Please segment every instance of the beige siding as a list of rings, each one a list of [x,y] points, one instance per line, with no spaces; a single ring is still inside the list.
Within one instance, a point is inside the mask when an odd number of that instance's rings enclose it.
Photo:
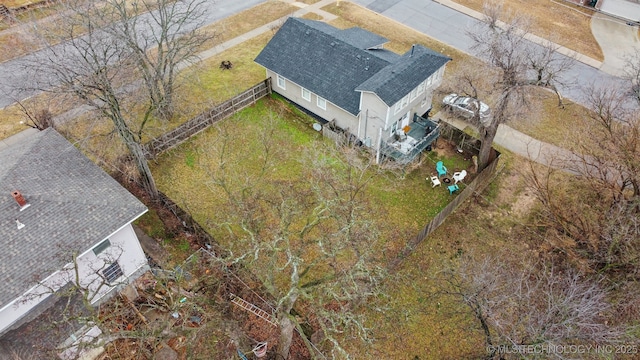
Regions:
[[[353,115],[326,100],[326,110],[318,107],[317,102],[318,96],[309,89],[311,93],[310,102],[302,97],[302,87],[287,79],[285,89],[283,89],[278,85],[277,74],[267,69],[267,76],[272,78],[272,87],[273,91],[287,98],[293,102],[317,115],[327,121],[336,120],[336,125],[353,133],[357,132],[358,117]]]
[[[370,139],[371,148],[378,149],[380,133],[382,136],[382,140],[386,141],[392,136],[391,131],[394,124],[408,114],[410,122],[414,113],[422,115],[432,106],[433,92],[442,82],[444,67],[433,75],[430,83],[421,94],[417,94],[417,88],[415,97],[411,100],[411,94],[404,94],[409,96],[409,101],[395,114],[395,104],[389,107],[374,93],[366,92],[361,93],[361,110],[359,116],[355,116],[327,101],[325,110],[317,106],[317,95],[311,92],[310,102],[302,97],[302,87],[285,78],[285,90],[279,86],[277,74],[267,69],[267,77],[272,77],[273,91],[280,94],[327,121],[335,120],[337,126],[348,131],[356,136],[365,143]]]

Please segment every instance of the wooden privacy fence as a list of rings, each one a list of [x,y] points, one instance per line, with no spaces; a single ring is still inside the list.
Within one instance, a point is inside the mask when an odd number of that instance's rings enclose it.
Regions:
[[[269,78],[261,82],[231,99],[224,102],[202,113],[174,129],[152,140],[144,146],[146,157],[150,159],[154,158],[159,154],[169,149],[178,145],[192,136],[204,130],[213,124],[232,115],[241,110],[254,104],[258,100],[266,96],[271,93],[271,79]]]
[[[461,204],[476,192],[482,192],[488,186],[497,170],[500,154],[496,152],[497,155],[491,163],[475,177],[473,181],[465,186],[463,190],[454,197],[451,202],[424,227],[417,236],[407,243],[405,247],[397,257],[390,265],[390,268],[393,269],[403,261],[416,247],[420,243],[430,234],[438,228],[452,212],[458,208]]]

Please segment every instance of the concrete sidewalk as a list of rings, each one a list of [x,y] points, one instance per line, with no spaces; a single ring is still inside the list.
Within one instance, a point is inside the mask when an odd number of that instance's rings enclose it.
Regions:
[[[579,159],[576,155],[568,150],[551,144],[540,141],[514,129],[507,125],[500,124],[493,143],[511,152],[540,164],[548,166],[552,168],[564,170],[571,173],[575,173],[575,162]],[[450,116],[443,112],[438,112],[433,117],[463,131],[468,128],[478,134],[478,129],[469,123],[461,119],[454,116]]]
[[[323,17],[323,21],[330,21],[338,17],[319,9],[334,2],[336,0],[323,0],[312,5],[308,5],[290,0],[280,0],[291,4],[300,8],[291,14],[280,18],[227,41],[197,54],[198,62],[203,61],[242,43],[259,36],[280,26],[289,17],[301,17],[308,13],[313,12]],[[77,107],[58,115],[53,118],[54,124],[61,125],[93,109],[87,105],[81,105]],[[189,62],[184,62],[178,65],[178,72],[197,63],[189,60]],[[139,81],[133,84],[139,86],[143,84]]]
[[[558,44],[554,44],[552,43],[557,52],[581,62],[585,64],[598,69],[602,66],[602,62],[567,48]],[[434,1],[462,13],[479,20],[485,19],[483,14],[459,4],[451,0],[432,0]],[[543,46],[549,43],[548,40],[528,32],[525,36],[526,39],[532,42]],[[504,23],[499,21],[498,25],[504,25]]]
[[[280,0],[283,2],[291,4],[300,8],[300,9],[289,15],[280,18],[250,31],[246,33],[207,50],[198,54],[198,56],[201,60],[205,60],[219,53],[265,33],[279,27],[288,17],[301,17],[308,13],[313,12],[323,17],[322,21],[331,21],[338,17],[325,11],[319,9],[336,1],[334,0],[323,0],[314,4],[309,5],[291,0]]]
[[[539,163],[556,168],[566,168],[559,159],[574,159],[576,155],[569,151],[550,144],[539,141],[502,123],[493,142],[505,149]],[[240,45],[244,42],[269,31],[283,23],[289,15],[285,16],[207,50],[202,52],[198,55],[201,60],[206,60],[232,47]],[[319,9],[336,1],[334,0],[323,0],[312,5],[307,5],[288,0],[281,0],[301,7],[290,16],[300,17],[310,12],[321,15],[326,22],[332,20],[337,17]],[[88,111],[89,107],[78,107],[54,118],[57,124],[79,116],[83,111]],[[441,119],[463,130],[471,125],[461,120],[450,117],[442,116]],[[462,7],[461,10],[472,13],[476,16],[482,15],[469,9]],[[461,7],[449,0],[441,0],[449,3],[453,6]],[[182,69],[190,65],[183,64]]]

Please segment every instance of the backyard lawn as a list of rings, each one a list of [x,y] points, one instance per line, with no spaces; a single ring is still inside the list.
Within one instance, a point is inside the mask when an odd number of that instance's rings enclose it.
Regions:
[[[227,144],[229,153],[234,154],[228,161],[241,168],[251,169],[261,161],[260,136],[271,128],[276,127],[277,148],[277,166],[269,178],[294,180],[300,177],[303,161],[302,156],[305,148],[317,148],[328,141],[311,128],[314,120],[276,97],[259,101],[257,105],[242,111],[231,118],[223,121],[222,128],[211,128],[159,158],[153,170],[161,190],[173,199],[193,212],[195,219],[206,225],[213,214],[224,214],[218,194],[208,188],[211,182],[210,173],[219,160],[209,155],[214,152],[211,144],[219,144],[227,134],[234,139]],[[420,165],[402,175],[400,171],[382,171],[371,183],[366,196],[381,208],[386,216],[379,222],[384,223],[389,232],[385,237],[392,240],[398,233],[414,235],[436,214],[446,205],[451,196],[444,186],[433,188],[426,178],[435,172],[435,162],[443,159],[450,172],[470,168],[470,159],[465,160],[460,156],[445,158],[438,154],[437,146],[435,150],[424,157]],[[224,233],[215,233],[215,229],[210,229],[215,237],[223,237]],[[395,248],[399,244],[388,244]]]
[[[185,209],[225,247],[227,235],[225,230],[214,225],[225,221],[227,203],[212,183],[212,174],[220,166],[219,148],[228,136],[233,139],[225,144],[225,165],[239,169],[242,177],[229,179],[230,183],[236,184],[259,175],[264,150],[261,146],[261,135],[274,128],[274,156],[277,161],[267,178],[278,181],[305,182],[301,175],[309,151],[332,145],[312,128],[313,120],[277,97],[263,99],[256,105],[240,112],[220,125],[212,127],[160,157],[153,169],[159,188]],[[391,277],[388,285],[391,298],[382,301],[378,306],[400,309],[376,312],[370,304],[364,310],[372,316],[373,321],[384,321],[385,326],[399,326],[403,331],[381,335],[380,343],[371,348],[353,348],[355,354],[377,353],[386,358],[402,358],[390,349],[389,344],[398,341],[398,336],[404,336],[406,342],[415,342],[433,349],[444,346],[431,354],[451,356],[473,353],[478,341],[467,333],[471,321],[456,304],[439,298],[444,304],[435,312],[431,311],[434,303],[430,294],[437,286],[432,277],[433,273],[426,269],[442,269],[450,251],[455,254],[464,246],[459,240],[445,242],[438,242],[428,246],[435,253],[423,258],[405,260],[409,264]],[[378,172],[366,190],[366,196],[376,210],[373,216],[376,223],[381,224],[380,249],[390,261],[452,198],[445,186],[433,188],[426,178],[435,172],[435,161],[442,159],[449,170],[470,168],[471,163],[452,151],[446,151],[446,141],[440,140],[434,151],[423,158],[421,164],[405,171],[371,169]],[[419,348],[411,347],[419,356],[427,356]]]
[[[467,309],[442,292],[443,284],[439,275],[464,254],[495,254],[501,251],[522,251],[526,245],[526,234],[516,234],[520,221],[511,207],[528,199],[519,172],[509,169],[524,168],[524,161],[511,159],[504,153],[501,161],[508,163],[506,170],[499,174],[488,192],[478,194],[464,204],[435,232],[416,248],[385,283],[386,292],[392,295],[360,308],[370,317],[370,327],[375,328],[375,343],[364,348],[353,342],[349,347],[355,358],[406,359],[454,359],[483,357],[485,350],[480,328]],[[224,246],[225,232],[213,225],[225,215],[224,202],[211,184],[213,164],[219,161],[210,150],[227,138],[234,164],[247,172],[254,171],[262,153],[258,140],[270,127],[275,129],[277,165],[269,178],[291,181],[299,179],[304,163],[300,156],[329,145],[311,126],[314,121],[276,97],[268,98],[211,128],[163,155],[152,166],[159,188],[186,210]],[[365,193],[377,212],[373,213],[382,228],[380,252],[391,260],[451,198],[445,186],[433,188],[426,179],[435,172],[435,162],[442,159],[451,172],[470,167],[470,162],[451,154],[443,141],[433,151],[424,155],[420,164],[402,171],[380,170]],[[171,123],[153,121],[146,136],[150,138],[190,118],[213,104],[223,101],[263,79],[265,70],[252,61],[273,33],[269,33],[229,50],[181,73],[183,82],[178,95],[180,118]],[[414,43],[420,43],[456,59],[447,67],[447,78],[461,66],[482,65],[478,60],[407,28],[347,2],[342,2],[339,9],[332,5],[324,9],[340,15],[332,24],[341,27],[361,26],[391,39],[388,48],[400,53],[406,51]],[[551,115],[543,115],[540,121],[523,124],[523,129],[547,134],[548,139],[560,140],[570,129],[567,121],[558,121],[564,112],[554,113],[550,106],[545,106]],[[85,121],[83,127],[69,122],[67,130],[77,136],[91,132],[92,150],[100,151],[117,142],[105,135],[111,130],[107,122],[94,127]],[[18,115],[0,117],[0,138],[14,133],[20,128]],[[189,244],[182,238],[178,244],[166,243],[168,249],[175,248],[178,255],[170,263],[176,264],[190,252]],[[233,70],[221,70],[218,66],[223,59],[234,63]],[[287,12],[290,8],[275,5],[271,16]],[[112,154],[101,154],[107,159],[119,155],[122,147],[116,145]],[[169,236],[157,229],[152,235],[163,242]],[[225,23],[221,28],[234,29],[235,23]],[[239,16],[236,20],[245,21],[253,18]],[[527,208],[519,207],[518,212],[526,213]],[[142,227],[153,229],[147,222]],[[261,19],[251,26],[265,22]]]

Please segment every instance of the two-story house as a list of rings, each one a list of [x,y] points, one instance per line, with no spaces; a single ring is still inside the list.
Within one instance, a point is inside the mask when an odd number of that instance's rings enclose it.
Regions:
[[[377,151],[379,156],[386,156],[402,161],[409,161],[427,147],[438,135],[437,125],[426,118],[431,106],[434,89],[441,83],[445,68],[450,58],[420,45],[414,45],[402,56],[384,48],[385,38],[360,28],[339,29],[323,22],[296,18],[289,18],[254,60],[265,68],[267,76],[273,79],[273,90],[327,122],[331,122],[354,136],[365,145]]]

